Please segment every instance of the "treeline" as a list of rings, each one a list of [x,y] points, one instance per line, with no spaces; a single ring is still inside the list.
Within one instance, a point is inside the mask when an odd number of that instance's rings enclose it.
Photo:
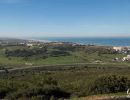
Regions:
[[[5,54],[8,58],[8,56],[19,57],[27,57],[39,54],[43,54],[46,53],[46,49],[19,49],[11,50],[7,49],[5,50]]]
[[[65,44],[63,45],[64,44],[61,45],[51,46],[51,48],[56,49],[62,51],[72,51],[76,50],[77,46],[73,46],[70,44]]]
[[[101,54],[117,54],[118,52],[109,47],[99,46],[86,46],[88,47],[84,47],[86,48],[84,49],[86,53],[96,53],[94,52]]]
[[[45,47],[43,48],[36,48],[28,49],[30,48],[24,49],[19,49],[21,48],[12,50],[6,49],[5,52],[6,57],[25,57],[38,56],[44,58],[46,58],[52,56],[52,57],[55,56],[64,56],[69,55],[69,52],[61,50],[56,49],[50,50],[49,50]]]
[[[106,54],[113,54],[117,53],[116,51],[111,48],[100,46],[88,46],[80,45],[82,46],[78,45],[74,46],[69,44],[64,44],[60,45],[48,45],[44,47],[40,48],[39,47],[31,48],[24,48],[20,49],[22,48],[12,49],[6,49],[5,51],[5,55],[8,57],[29,57],[37,55],[39,55],[39,57],[47,58],[48,57],[53,56],[51,57],[56,56],[67,56],[71,54],[71,52],[78,51],[83,51],[87,53],[91,53]]]

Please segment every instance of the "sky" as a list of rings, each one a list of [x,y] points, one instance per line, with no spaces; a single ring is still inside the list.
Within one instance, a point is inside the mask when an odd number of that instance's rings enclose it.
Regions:
[[[100,37],[123,36],[127,37],[130,36],[130,0],[0,0],[0,37]]]

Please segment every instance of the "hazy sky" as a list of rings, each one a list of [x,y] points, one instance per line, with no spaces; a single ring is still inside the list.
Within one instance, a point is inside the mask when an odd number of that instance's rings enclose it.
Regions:
[[[61,36],[59,37],[66,36],[100,36],[130,36],[130,0],[0,0],[0,36],[3,37],[37,37],[44,36],[42,37],[52,36],[50,37],[56,36],[54,37]]]

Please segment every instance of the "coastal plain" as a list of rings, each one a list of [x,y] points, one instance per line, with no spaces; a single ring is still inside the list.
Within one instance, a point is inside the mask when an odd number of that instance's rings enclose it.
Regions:
[[[74,43],[64,42],[52,42],[46,43],[34,41],[29,41],[23,42],[14,42],[9,44],[7,43],[1,43],[0,50],[0,86],[1,84],[0,93],[1,93],[0,98],[3,99],[7,99],[11,98],[13,100],[22,99],[41,100],[45,100],[70,99],[77,98],[79,99],[83,97],[87,98],[93,95],[110,94],[124,94],[126,97],[126,91],[130,85],[130,77],[129,79],[130,74],[129,47],[119,47],[107,46],[87,45],[83,45]],[[18,88],[22,86],[22,88]]]

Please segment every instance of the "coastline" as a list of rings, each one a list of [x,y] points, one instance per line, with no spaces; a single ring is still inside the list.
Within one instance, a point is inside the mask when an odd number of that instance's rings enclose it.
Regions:
[[[104,46],[114,46],[125,47],[129,47],[130,45],[130,38],[126,37],[120,38],[122,37],[118,38],[120,37],[107,37],[109,38],[105,37],[106,38],[102,37],[104,38],[100,37],[101,38],[97,37],[97,38],[95,37],[91,38],[93,37],[88,38],[90,37],[78,37],[80,38],[74,37],[35,37],[31,39],[34,40],[45,42],[64,42],[68,43],[66,42],[70,43],[74,43],[82,45],[89,45]],[[30,39],[29,37],[28,39]]]
[[[55,43],[53,42],[60,43],[69,43],[81,45],[88,45],[103,46],[110,46],[115,47],[113,46],[120,47],[130,47],[130,38],[125,38],[127,37],[123,38],[118,38],[120,37],[114,38],[115,37],[111,38],[107,37],[109,38],[94,38],[82,37],[76,38],[78,37],[71,37],[67,38],[65,37],[61,37],[55,38],[57,37],[50,38],[52,37],[48,38],[50,37],[46,38],[47,37],[41,37],[37,38],[39,37],[25,38],[4,38],[6,37],[2,38],[1,36],[0,41],[6,41],[10,43],[13,41],[14,42],[37,42],[48,43],[52,43],[50,42]]]

